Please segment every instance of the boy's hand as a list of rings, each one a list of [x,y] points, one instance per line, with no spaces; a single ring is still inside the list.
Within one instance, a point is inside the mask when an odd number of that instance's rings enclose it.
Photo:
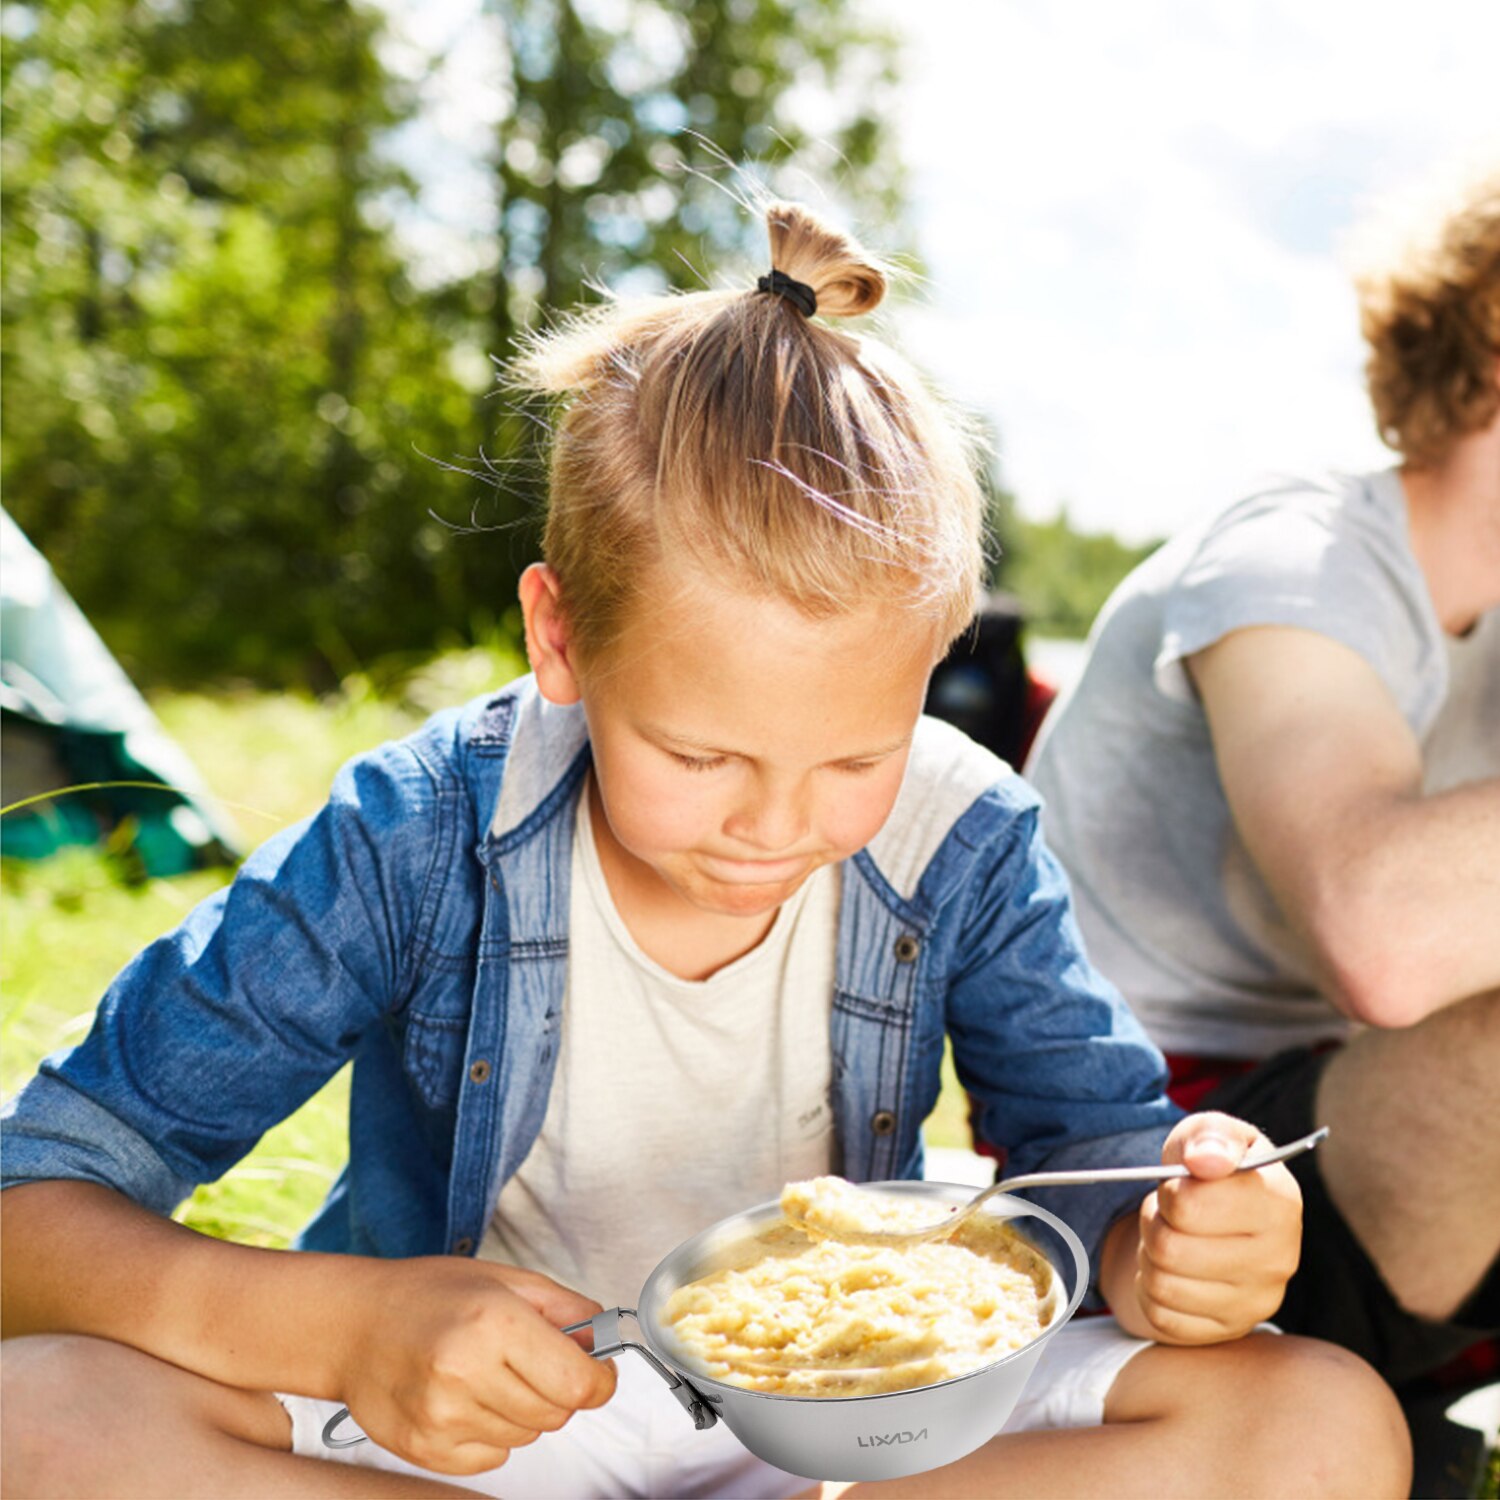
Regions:
[[[503,1465],[511,1450],[563,1425],[576,1410],[601,1406],[616,1389],[613,1362],[593,1359],[559,1328],[597,1314],[600,1305],[534,1272],[468,1259],[432,1257],[372,1263],[374,1281],[360,1285],[354,1323],[341,1360],[341,1392],[353,1418],[371,1439],[411,1463],[446,1474],[470,1475]]]
[[[1163,1147],[1163,1162],[1186,1164],[1193,1176],[1164,1183],[1144,1200],[1139,1212],[1139,1243],[1135,1281],[1136,1301],[1153,1338],[1166,1344],[1204,1344],[1238,1338],[1275,1313],[1299,1261],[1302,1211],[1300,1188],[1283,1163],[1236,1175],[1234,1169],[1252,1149],[1267,1149],[1271,1143],[1252,1125],[1227,1115],[1209,1112],[1188,1116],[1174,1128]]]

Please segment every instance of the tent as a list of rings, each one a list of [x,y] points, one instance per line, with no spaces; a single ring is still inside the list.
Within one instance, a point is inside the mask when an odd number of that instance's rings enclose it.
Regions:
[[[145,875],[167,875],[238,858],[237,836],[216,809],[194,765],[169,736],[39,552],[7,513],[0,509],[0,800],[6,807],[70,787],[103,782],[146,783],[67,793],[8,812],[0,823],[0,846],[7,857],[36,860],[70,844],[130,846]]]

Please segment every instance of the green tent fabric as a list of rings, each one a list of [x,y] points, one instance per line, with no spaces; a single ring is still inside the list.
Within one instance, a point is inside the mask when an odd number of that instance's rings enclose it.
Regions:
[[[128,843],[147,876],[169,875],[238,858],[237,837],[213,804],[196,768],[166,732],[45,560],[7,513],[0,509],[0,796],[5,806],[70,786],[109,781],[148,782],[148,787],[118,787],[51,798],[6,815],[0,825],[0,846],[7,857],[36,860],[72,844]]]

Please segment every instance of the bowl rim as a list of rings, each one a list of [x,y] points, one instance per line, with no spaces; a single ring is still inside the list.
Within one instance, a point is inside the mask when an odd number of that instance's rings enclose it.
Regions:
[[[1053,1212],[1012,1194],[1000,1194],[985,1204],[986,1211],[997,1206],[1010,1209],[1005,1218],[1034,1217],[1049,1225],[1072,1253],[1077,1279],[1064,1309],[1035,1338],[986,1364],[939,1381],[900,1390],[852,1395],[810,1396],[752,1390],[695,1371],[660,1337],[648,1305],[660,1282],[668,1278],[672,1265],[740,1220],[780,1210],[779,1199],[756,1205],[724,1218],[674,1248],[651,1270],[639,1296],[636,1320],[653,1354],[719,1409],[725,1396],[825,1406],[832,1402],[885,1401],[937,1391],[993,1373],[1008,1363],[1038,1356],[1048,1339],[1070,1320],[1088,1291],[1092,1274],[1087,1253],[1077,1233]],[[961,1203],[974,1195],[973,1186],[906,1179],[863,1183],[859,1187],[911,1196],[957,1196]],[[1040,1244],[1035,1246],[1058,1276],[1066,1273]]]

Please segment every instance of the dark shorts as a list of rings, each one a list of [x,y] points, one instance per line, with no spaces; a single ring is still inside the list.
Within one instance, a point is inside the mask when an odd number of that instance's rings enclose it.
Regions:
[[[1438,1368],[1466,1349],[1500,1330],[1500,1259],[1492,1263],[1484,1279],[1449,1322],[1433,1323],[1402,1310],[1327,1194],[1319,1168],[1320,1153],[1314,1150],[1287,1163],[1303,1190],[1304,1230],[1301,1262],[1274,1321],[1287,1332],[1325,1338],[1362,1356],[1396,1386]],[[1194,1100],[1194,1108],[1221,1111],[1251,1121],[1275,1143],[1295,1139],[1317,1128],[1313,1115],[1318,1080],[1334,1053],[1328,1049],[1298,1048],[1279,1054],[1223,1082]]]

